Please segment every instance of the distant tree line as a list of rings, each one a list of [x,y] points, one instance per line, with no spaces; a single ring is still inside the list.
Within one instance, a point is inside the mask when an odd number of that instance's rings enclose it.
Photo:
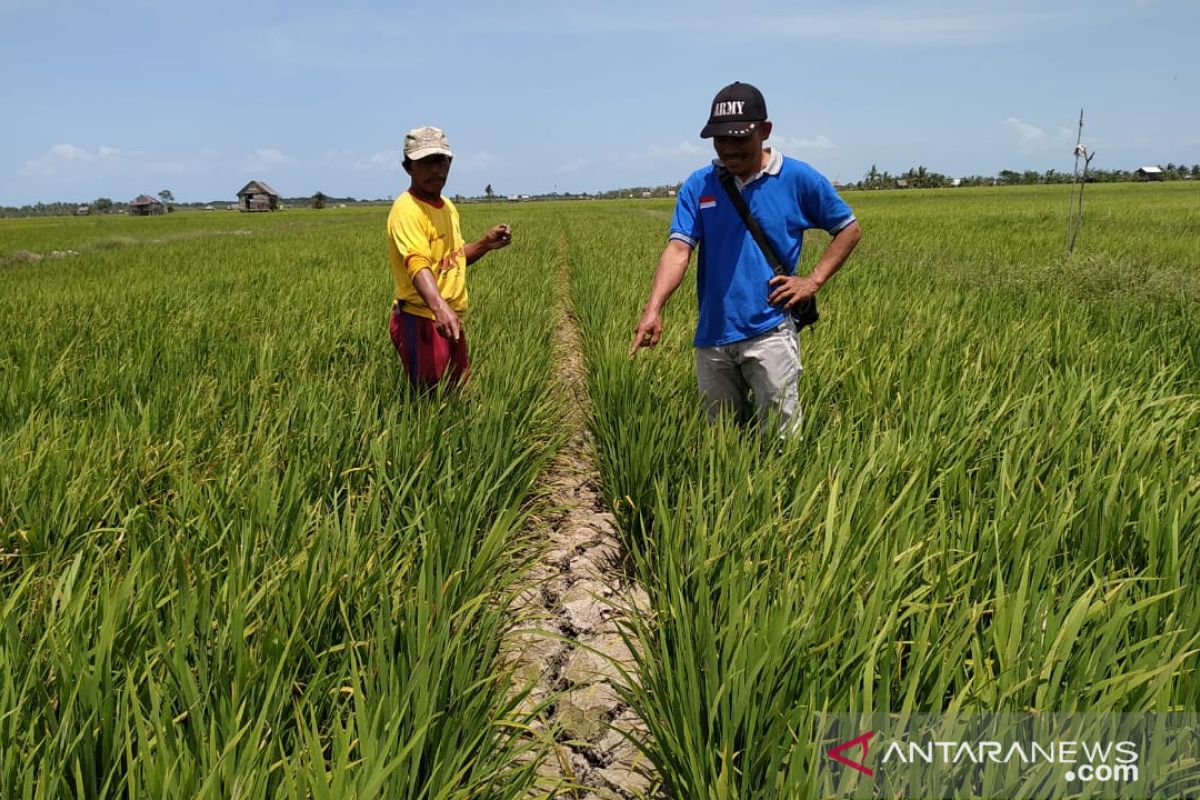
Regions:
[[[595,197],[602,199],[619,199],[632,197],[641,198],[648,195],[652,197],[665,197],[672,196],[680,189],[681,183],[674,183],[665,185],[651,186],[636,186],[596,193]]]
[[[880,171],[873,165],[861,181],[846,185],[850,188],[865,189],[936,188],[955,186],[1025,185],[1070,183],[1076,178],[1072,173],[1051,169],[1044,172],[1033,170],[1018,171],[1006,169],[993,176],[974,175],[956,178],[932,171],[922,165],[894,175],[887,171]],[[1104,170],[1090,169],[1087,176],[1088,182],[1107,183],[1143,180],[1136,170]],[[1156,179],[1165,181],[1178,180],[1200,180],[1200,164],[1191,165],[1168,163]]]
[[[81,204],[76,202],[62,202],[42,203],[37,203],[18,207],[6,206],[0,206],[0,218],[27,217],[69,216],[76,213]],[[121,213],[128,210],[128,203],[116,203],[106,198],[100,198],[97,202],[106,200],[105,207],[109,210],[102,213]]]
[[[39,203],[20,206],[0,206],[0,218],[67,216],[77,215],[80,208],[86,208],[89,215],[125,214],[129,212],[129,203],[115,201],[106,197],[100,197],[90,203],[68,202]],[[391,200],[381,198],[376,200],[358,199],[351,197],[335,197],[319,192],[315,196],[287,198],[281,198],[281,204],[293,208],[334,206],[340,204],[383,204]],[[172,198],[166,208],[171,211],[182,209],[199,210],[211,206],[215,209],[226,209],[235,202],[228,199],[185,203],[177,202]]]
[[[919,166],[894,174],[873,165],[862,180],[844,185],[844,187],[864,190],[968,186],[1059,184],[1071,183],[1073,173],[1052,169],[1044,171],[1003,169],[995,176],[972,175],[956,178]],[[19,206],[0,206],[0,218],[62,216],[75,215],[82,205],[92,214],[120,214],[128,212],[129,204],[102,197],[90,203],[63,202],[41,203]],[[680,183],[666,185],[628,187],[593,193],[563,193],[555,192],[521,197],[536,200],[559,199],[611,199],[673,196]],[[391,198],[374,200],[356,200],[353,196],[333,197],[318,191],[314,196],[282,198],[281,203],[287,206],[324,208],[329,205],[390,202]],[[1155,179],[1165,181],[1200,180],[1200,164],[1191,165],[1167,163]],[[1088,172],[1088,182],[1109,183],[1143,180],[1136,170],[1115,170],[1093,169]],[[157,193],[169,209],[184,208],[227,207],[229,200],[178,204],[168,189]],[[489,183],[483,196],[472,198],[455,195],[456,203],[499,199]]]
[[[503,195],[498,193],[488,184],[483,195],[473,196],[454,195],[452,199],[457,203],[498,202],[509,202],[513,200],[531,201],[591,199],[620,199],[653,197],[658,198],[672,197],[678,190],[681,183],[663,185],[627,187],[592,193],[586,192],[563,192],[555,191],[535,194]]]

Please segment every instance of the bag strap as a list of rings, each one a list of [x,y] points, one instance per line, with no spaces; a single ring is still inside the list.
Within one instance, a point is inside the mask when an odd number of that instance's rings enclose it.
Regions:
[[[734,177],[724,165],[717,165],[718,180],[729,196],[736,210],[769,264],[777,276],[785,276],[789,274],[765,235],[757,220],[750,212],[747,204],[741,192],[737,187],[734,181]]]

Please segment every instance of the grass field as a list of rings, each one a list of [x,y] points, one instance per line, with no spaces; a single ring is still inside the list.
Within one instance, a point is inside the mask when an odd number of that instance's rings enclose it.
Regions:
[[[0,222],[0,797],[524,797],[532,784],[524,717],[495,656],[506,608],[530,556],[526,522],[540,511],[536,480],[563,434],[549,384],[554,280],[565,257],[582,338],[602,482],[650,605],[630,630],[640,641],[640,683],[628,695],[653,734],[647,747],[669,796],[684,798],[812,797],[819,754],[806,736],[814,711],[1200,711],[1200,596],[1193,589],[1200,551],[1200,187],[1181,184],[1089,186],[1084,226],[1074,258],[1065,257],[1066,187],[847,193],[865,231],[859,251],[822,293],[822,322],[802,335],[804,436],[779,452],[729,426],[704,423],[696,396],[690,341],[695,314],[691,275],[668,309],[663,344],[631,361],[625,354],[671,214],[659,200],[464,206],[467,237],[503,220],[514,225],[514,246],[483,260],[471,275],[473,382],[463,395],[407,398],[385,328],[391,288],[383,249],[383,208]],[[31,261],[13,254],[78,251],[78,255]],[[814,234],[805,250],[810,265],[824,236]]]

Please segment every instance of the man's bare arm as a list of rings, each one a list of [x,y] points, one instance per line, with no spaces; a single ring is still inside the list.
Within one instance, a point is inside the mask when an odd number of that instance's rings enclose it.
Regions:
[[[441,295],[432,272],[428,267],[420,270],[412,280],[413,285],[428,307],[433,311],[436,330],[444,337],[457,342],[461,336],[462,324],[456,312],[449,305]]]
[[[861,229],[856,221],[839,230],[831,240],[815,266],[807,276],[777,276],[771,279],[769,283],[771,290],[768,301],[772,306],[787,310],[797,303],[812,297],[841,267],[849,257],[861,238]]]
[[[661,337],[663,327],[661,313],[672,295],[681,283],[690,259],[692,248],[685,242],[675,239],[671,239],[661,254],[652,284],[650,295],[637,326],[628,354],[632,356],[642,347],[652,348],[657,345]]]
[[[505,223],[491,227],[479,241],[466,244],[464,248],[467,266],[473,264],[490,251],[500,249],[511,243],[511,227]]]

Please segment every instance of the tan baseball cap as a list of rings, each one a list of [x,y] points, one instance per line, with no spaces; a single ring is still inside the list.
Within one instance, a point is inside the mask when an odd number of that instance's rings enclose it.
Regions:
[[[439,128],[428,126],[423,126],[408,131],[405,137],[404,146],[404,156],[414,161],[433,155],[444,155],[451,158],[452,154],[445,133]]]

